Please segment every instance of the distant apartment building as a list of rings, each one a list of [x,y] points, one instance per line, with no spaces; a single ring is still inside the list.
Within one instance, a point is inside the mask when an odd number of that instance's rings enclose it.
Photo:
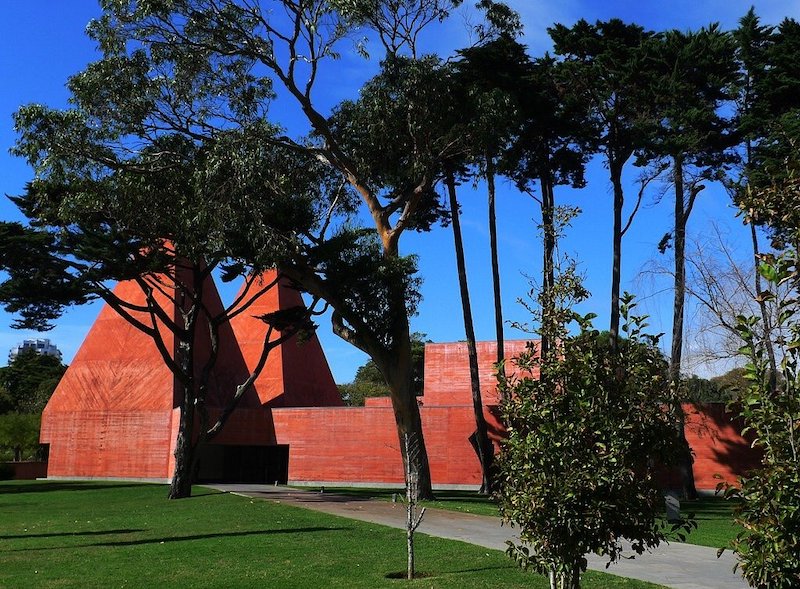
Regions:
[[[62,360],[62,353],[55,344],[51,343],[50,339],[46,338],[42,339],[27,339],[10,349],[8,359],[9,363],[13,362],[20,353],[26,350],[34,350],[38,353],[43,355],[52,356]]]

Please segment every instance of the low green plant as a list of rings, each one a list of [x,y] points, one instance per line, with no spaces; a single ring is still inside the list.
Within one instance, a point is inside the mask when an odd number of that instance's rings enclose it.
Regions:
[[[621,299],[620,310],[627,338],[619,341],[616,352],[606,335],[591,328],[593,315],[579,316],[572,307],[589,297],[572,262],[566,263],[548,294],[550,311],[538,313],[535,333],[550,343],[543,358],[538,344],[530,343],[527,352],[514,359],[516,376],[499,378],[505,394],[502,411],[508,434],[498,459],[499,509],[504,520],[519,528],[520,542],[509,542],[508,554],[522,566],[548,576],[552,589],[575,589],[580,587],[589,552],[607,556],[611,563],[621,557],[625,538],[631,543],[632,550],[639,554],[660,544],[671,532],[681,536],[695,525],[691,520],[672,526],[663,521],[664,499],[654,479],[655,466],[674,463],[680,449],[674,408],[678,405],[668,384],[667,365],[657,346],[658,337],[644,334],[645,316],[636,315],[633,297],[627,293]],[[568,332],[571,323],[577,323],[578,334]]]
[[[751,586],[766,589],[792,589],[800,587],[800,443],[800,301],[800,261],[797,251],[791,250],[778,257],[771,255],[763,256],[759,271],[770,287],[759,295],[762,300],[772,302],[777,309],[773,330],[760,329],[761,318],[740,316],[738,320],[738,332],[744,342],[740,352],[750,359],[745,372],[750,384],[734,406],[746,423],[745,431],[754,437],[754,443],[763,453],[762,466],[739,480],[739,484],[726,486],[725,496],[741,501],[734,512],[735,520],[743,528],[731,544],[738,556],[742,573]],[[772,378],[765,334],[777,334],[771,342],[776,357],[780,359],[778,378]],[[790,286],[788,294],[777,299],[775,294],[777,285]]]

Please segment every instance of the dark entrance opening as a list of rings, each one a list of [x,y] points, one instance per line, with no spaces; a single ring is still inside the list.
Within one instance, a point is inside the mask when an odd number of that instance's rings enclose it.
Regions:
[[[200,469],[198,475],[199,482],[260,483],[272,484],[276,483],[285,484],[288,480],[289,445],[255,446],[210,445],[205,447],[200,460]]]

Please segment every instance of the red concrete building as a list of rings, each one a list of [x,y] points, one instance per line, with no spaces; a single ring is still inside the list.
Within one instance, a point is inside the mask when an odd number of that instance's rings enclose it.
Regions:
[[[221,434],[204,450],[199,478],[206,480],[333,485],[400,485],[404,480],[393,412],[388,398],[370,398],[363,409],[343,406],[318,340],[314,337],[301,345],[293,337],[271,353],[262,374],[249,394],[242,400]],[[151,340],[105,306],[44,411],[40,442],[49,445],[48,478],[118,478],[166,481],[171,477],[179,409],[178,387]],[[425,350],[425,392],[419,399],[424,433],[435,487],[479,487],[480,467],[468,439],[474,428],[466,348],[464,343],[428,344]],[[220,408],[257,363],[266,327],[257,316],[303,303],[298,292],[281,284],[233,321],[220,335],[221,354],[211,379],[210,406]],[[699,489],[712,489],[717,485],[716,473],[728,481],[755,465],[752,450],[721,407],[688,408],[687,435],[696,454],[695,473]],[[495,445],[502,438],[493,368],[495,343],[479,342],[478,348],[484,411]],[[135,285],[121,282],[115,292],[134,303],[143,296]],[[513,357],[524,349],[526,341],[507,341],[506,357]],[[206,299],[221,306],[215,287],[210,283]],[[203,345],[198,345],[198,354],[208,354]]]

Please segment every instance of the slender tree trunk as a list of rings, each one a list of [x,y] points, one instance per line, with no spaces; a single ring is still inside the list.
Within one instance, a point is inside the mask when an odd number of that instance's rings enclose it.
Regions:
[[[610,340],[612,352],[617,352],[619,348],[620,314],[619,302],[620,298],[622,230],[622,216],[624,201],[624,195],[621,180],[623,164],[613,160],[610,164],[611,179],[613,188],[613,230],[611,298],[610,321]]]
[[[759,308],[765,333],[763,341],[767,351],[771,374],[769,378],[769,387],[773,394],[777,394],[777,365],[771,333],[771,322],[766,303],[759,295],[763,290],[763,284],[758,269],[760,251],[757,232],[754,222],[749,222],[755,269],[754,274],[754,280],[755,292],[758,299]],[[752,141],[748,138],[745,143],[747,167],[750,167],[752,160]]]
[[[543,248],[542,312],[544,321],[551,321],[555,315],[553,291],[555,278],[554,273],[555,263],[554,259],[555,245],[554,208],[554,195],[552,182],[549,174],[543,174],[540,180],[542,196],[541,212],[542,216]],[[551,345],[545,329],[541,338],[540,349],[541,360],[546,361]]]
[[[486,174],[488,189],[488,217],[493,287],[496,338],[497,352],[496,359],[498,366],[499,376],[502,380],[505,375],[503,363],[505,355],[504,350],[503,316],[502,309],[499,262],[497,238],[495,178],[494,163],[492,156],[487,154],[486,160],[487,164]]]
[[[459,283],[469,359],[470,377],[474,412],[476,424],[476,430],[473,434],[475,448],[482,468],[482,481],[481,492],[487,494],[492,491],[491,470],[493,459],[493,447],[488,437],[488,430],[483,410],[480,387],[479,371],[475,337],[466,272],[457,198],[455,180],[452,173],[448,172],[446,181],[449,195]]]
[[[371,356],[381,358],[378,363],[389,386],[405,473],[411,473],[414,479],[416,499],[433,499],[432,484],[428,456],[424,439],[419,404],[414,390],[409,319],[406,309],[406,296],[405,283],[399,280],[391,290],[393,298],[390,303],[395,311],[390,329],[391,340],[394,344],[392,350],[375,350]],[[406,475],[406,486],[410,482]]]
[[[672,338],[669,372],[670,376],[670,384],[674,391],[679,391],[681,387],[681,370],[684,326],[686,281],[685,272],[685,257],[686,229],[689,211],[686,207],[682,160],[680,156],[674,158],[673,167],[673,179],[675,188],[674,225],[674,292]],[[679,465],[684,495],[687,499],[694,500],[698,497],[693,474],[693,461],[690,447],[685,435],[685,414],[679,397],[675,408],[678,418],[679,436],[681,441],[682,451]]]

